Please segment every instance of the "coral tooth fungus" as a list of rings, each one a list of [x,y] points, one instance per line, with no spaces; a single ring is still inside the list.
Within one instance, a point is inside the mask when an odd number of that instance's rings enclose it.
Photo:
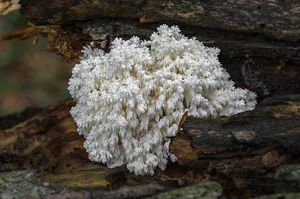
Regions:
[[[157,32],[153,33],[149,40],[143,41],[137,37],[133,37],[129,40],[115,39],[112,44],[111,51],[106,53],[99,49],[93,49],[86,47],[83,51],[84,55],[79,63],[74,68],[69,84],[69,90],[72,96],[77,102],[76,106],[72,108],[71,113],[78,127],[79,134],[82,134],[85,138],[84,146],[92,161],[105,163],[109,167],[116,167],[126,164],[128,169],[138,175],[153,174],[156,167],[164,170],[169,159],[175,161],[177,157],[169,152],[170,138],[176,135],[181,117],[187,111],[190,116],[205,118],[211,118],[226,115],[226,116],[253,109],[256,104],[256,93],[243,89],[234,87],[234,83],[230,79],[229,75],[218,60],[219,49],[205,46],[199,41],[194,38],[188,38],[182,35],[178,27],[161,25]]]

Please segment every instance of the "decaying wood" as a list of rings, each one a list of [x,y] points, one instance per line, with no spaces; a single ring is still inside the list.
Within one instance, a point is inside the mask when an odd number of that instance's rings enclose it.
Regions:
[[[212,175],[222,175],[232,179],[237,187],[241,189],[251,190],[260,188],[271,192],[279,185],[274,182],[272,178],[278,167],[287,164],[299,164],[300,159],[299,155],[300,149],[299,145],[300,139],[300,95],[295,96],[282,96],[274,98],[268,98],[261,102],[259,106],[254,111],[241,113],[231,117],[215,119],[203,120],[191,118],[184,123],[183,129],[179,136],[175,138],[171,146],[171,151],[177,155],[179,165],[196,168],[206,171]],[[295,189],[300,189],[296,185]]]
[[[246,87],[256,92],[259,96],[264,97],[276,93],[300,93],[300,58],[300,49],[298,43],[294,43],[272,40],[259,36],[261,35],[241,34],[236,32],[222,31],[218,29],[207,29],[190,26],[181,26],[182,33],[190,37],[196,37],[206,45],[219,47],[221,50],[220,61],[230,74],[231,78],[236,82],[238,86]],[[112,39],[116,37],[129,38],[134,35],[144,38],[148,38],[156,29],[159,24],[140,24],[131,20],[111,19],[98,19],[96,20],[77,23],[76,26],[80,28],[83,33],[91,36],[95,44],[106,46],[102,44],[108,38]]]
[[[54,2],[47,0],[41,0],[37,2],[32,0],[21,0],[22,12],[32,23],[37,25],[42,24],[47,26],[52,24],[59,25],[61,29],[56,34],[49,37],[50,45],[68,60],[78,60],[82,47],[93,42],[93,46],[108,50],[112,39],[116,37],[128,38],[134,35],[148,39],[152,32],[162,23],[179,25],[183,33],[190,37],[196,37],[206,45],[221,48],[220,60],[238,86],[245,87],[254,91],[262,98],[266,96],[281,93],[289,94],[300,93],[300,47],[300,26],[298,14],[299,6],[296,1],[269,1],[265,2],[257,1],[248,2],[244,1],[237,2],[227,1],[182,1],[178,0],[158,1],[109,1],[105,0],[97,1],[82,1],[60,0]]]
[[[22,12],[34,25],[28,29],[7,35],[1,39],[21,38],[22,39],[40,34],[48,36],[48,48],[54,49],[68,60],[78,60],[83,46],[90,45],[109,51],[111,40],[117,37],[128,38],[135,35],[146,39],[162,23],[179,25],[183,33],[189,37],[196,37],[206,45],[221,48],[220,60],[238,86],[245,87],[256,92],[259,97],[259,104],[255,110],[228,117],[202,120],[184,116],[181,123],[178,135],[172,139],[171,150],[178,158],[178,163],[169,165],[165,172],[157,170],[154,176],[136,176],[129,174],[125,168],[108,169],[103,165],[90,162],[83,146],[83,138],[77,134],[75,125],[69,113],[70,108],[75,104],[72,100],[44,109],[30,109],[20,114],[0,118],[0,171],[9,171],[23,169],[34,169],[43,182],[57,183],[65,188],[85,190],[80,192],[71,192],[57,191],[71,197],[77,196],[81,194],[82,198],[93,197],[115,198],[121,197],[150,196],[160,191],[184,185],[194,184],[206,180],[215,180],[223,186],[226,193],[243,198],[252,195],[285,191],[300,191],[300,156],[300,146],[300,95],[300,56],[300,40],[299,3],[293,0],[285,1],[190,1],[173,0],[161,1],[143,1],[137,0],[115,1],[101,0],[97,1],[49,0],[21,0]]]
[[[58,24],[73,23],[74,21],[85,20],[96,18],[117,18],[138,19],[143,16],[159,20],[164,23],[186,24],[200,27],[211,28],[215,28],[225,30],[235,30],[240,32],[259,33],[277,39],[289,41],[299,41],[300,30],[299,15],[299,10],[300,6],[298,2],[293,0],[285,1],[228,1],[191,1],[173,0],[161,1],[157,0],[147,1],[141,0],[111,1],[105,0],[91,1],[85,0],[81,1],[63,0],[59,0],[54,3],[50,0],[21,0],[22,11],[27,17],[31,21],[37,24]]]
[[[203,41],[206,45],[219,47],[221,49],[220,60],[229,73],[234,82],[241,87],[246,87],[256,92],[260,97],[264,97],[273,94],[283,93],[287,94],[296,93],[300,93],[300,58],[300,50],[297,44],[285,43],[278,41],[272,41],[255,36],[244,34],[241,35],[233,32],[220,32],[217,30],[213,30],[198,28],[192,28],[189,26],[182,26],[181,28],[184,34],[190,37],[196,36],[199,40]],[[119,37],[128,38],[134,35],[147,39],[159,24],[145,24],[141,25],[137,22],[126,20],[99,19],[99,20],[78,23],[73,26],[62,27],[54,25],[42,26],[34,26],[15,33],[9,33],[0,37],[3,39],[11,39],[17,37],[23,39],[40,34],[44,35],[48,37],[48,50],[55,50],[67,60],[78,60],[83,46],[91,44],[95,47],[106,49],[112,38]]]
[[[82,187],[88,181],[88,187],[100,187],[110,189],[118,189],[124,185],[131,186],[141,183],[154,183],[165,188],[197,183],[205,179],[214,180],[221,183],[225,189],[232,189],[239,193],[257,194],[274,192],[282,182],[287,180],[281,172],[281,168],[287,165],[300,164],[299,152],[300,130],[300,95],[285,95],[264,99],[254,111],[242,113],[231,117],[203,120],[188,118],[183,125],[179,135],[173,138],[170,151],[178,157],[178,164],[170,165],[163,173],[157,170],[155,175],[151,177],[139,177],[129,174],[125,168],[108,169],[100,164],[95,164],[90,162],[83,147],[83,138],[76,133],[76,126],[69,114],[69,108],[75,104],[72,100],[43,110],[38,110],[25,114],[23,119],[19,114],[17,124],[9,123],[10,120],[15,121],[12,116],[6,120],[6,125],[2,123],[5,118],[0,119],[1,128],[0,133],[0,159],[1,163],[0,170],[5,171],[20,169],[34,169],[47,172],[41,176],[49,181],[63,183],[71,188]],[[297,190],[296,183],[292,181],[285,184],[291,190]],[[84,177],[88,180],[80,182]],[[103,179],[98,182],[94,179]],[[279,176],[276,180],[275,175]]]

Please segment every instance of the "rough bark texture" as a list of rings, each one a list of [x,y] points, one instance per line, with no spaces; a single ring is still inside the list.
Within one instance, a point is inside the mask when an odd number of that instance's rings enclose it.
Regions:
[[[183,185],[195,184],[205,180],[213,180],[219,182],[224,188],[226,194],[245,196],[284,191],[294,191],[299,190],[300,177],[297,173],[300,169],[299,145],[300,137],[300,95],[285,96],[287,95],[264,99],[254,111],[242,113],[231,117],[226,117],[217,119],[203,120],[188,118],[183,125],[178,136],[174,138],[171,144],[171,150],[178,158],[178,164],[169,165],[165,172],[157,171],[155,175],[146,177],[136,176],[128,173],[125,168],[108,169],[104,166],[90,162],[83,147],[83,138],[76,133],[76,126],[69,114],[69,109],[75,102],[69,101],[47,109],[25,112],[23,118],[17,115],[18,122],[8,124],[10,120],[16,121],[13,116],[0,119],[1,128],[0,133],[0,171],[5,171],[25,169],[33,169],[37,171],[40,179],[44,182],[56,183],[70,190],[95,189],[97,193],[101,195],[111,193],[116,199],[118,194],[131,190],[140,197],[147,195],[152,195],[158,192]],[[150,188],[137,193],[139,183]],[[118,190],[112,193],[107,192],[111,189]]]
[[[282,167],[282,165],[300,163],[299,155],[300,149],[299,145],[300,139],[300,95],[296,96],[281,96],[273,98],[268,98],[262,101],[255,111],[238,114],[231,117],[209,120],[202,120],[191,118],[184,123],[181,135],[175,138],[171,146],[171,151],[177,154],[179,165],[197,168],[206,171],[212,175],[219,175],[232,179],[234,183],[239,189],[243,189],[254,192],[260,189],[272,192],[280,187],[278,183],[273,181],[272,177],[282,179],[281,175],[277,172],[283,172],[277,167]],[[284,186],[292,189],[292,184],[285,184]],[[191,143],[190,147],[182,147],[187,145],[190,139]],[[299,189],[298,184],[294,189]],[[184,139],[186,144],[181,143]]]
[[[38,1],[30,0],[21,0],[22,11],[33,24],[51,24],[60,25],[61,29],[54,34],[49,34],[50,46],[54,48],[68,60],[76,60],[80,54],[80,49],[93,41],[95,46],[108,50],[111,40],[116,37],[128,38],[134,35],[147,39],[158,26],[163,23],[179,25],[183,33],[190,37],[195,36],[209,46],[215,46],[221,48],[220,60],[238,86],[246,87],[256,92],[262,98],[271,94],[286,93],[300,93],[300,36],[300,25],[299,10],[300,6],[297,1],[268,1],[264,2],[258,1],[183,1],[179,0],[157,1],[135,1],[131,0],[121,1],[82,1],[60,0],[55,1],[43,0]]]
[[[87,20],[100,17],[107,18],[119,18],[138,19],[139,17],[146,16],[165,22],[169,22],[179,24],[185,24],[208,28],[215,28],[225,30],[235,30],[241,32],[260,33],[273,38],[290,41],[299,41],[300,28],[299,17],[299,11],[300,7],[299,2],[295,0],[283,1],[233,1],[229,0],[223,1],[202,1],[196,0],[192,1],[174,0],[161,1],[157,0],[146,1],[146,0],[122,0],[111,1],[105,0],[93,1],[85,0],[81,1],[67,0],[57,0],[54,2],[50,0],[42,0],[38,1],[32,0],[21,0],[22,9],[24,14],[27,15],[28,19],[38,24],[63,24],[81,20]]]
[[[189,26],[181,26],[182,32],[189,37],[196,37],[207,45],[221,48],[220,60],[238,86],[247,87],[256,92],[262,97],[276,93],[289,93],[300,92],[300,49],[297,43],[292,43],[273,40],[268,39],[260,35],[242,34],[235,32],[223,31],[212,29],[207,29]],[[108,38],[113,38],[117,37],[128,38],[134,35],[147,39],[159,24],[140,24],[134,21],[126,20],[99,19],[91,21],[78,23],[76,26],[81,28],[83,33],[91,36],[93,41],[102,41]],[[102,46],[106,46],[104,43]]]
[[[209,46],[215,46],[221,49],[220,60],[238,86],[245,87],[258,93],[260,103],[254,111],[242,113],[231,117],[206,120],[188,118],[171,144],[171,151],[177,155],[178,163],[169,165],[165,172],[156,171],[155,175],[143,177],[129,174],[125,168],[109,169],[102,165],[90,162],[83,147],[83,138],[77,134],[76,127],[69,113],[69,109],[76,102],[70,101],[45,109],[31,109],[19,114],[0,118],[0,171],[13,171],[6,173],[0,173],[0,198],[29,196],[35,198],[129,198],[150,196],[154,198],[217,198],[221,195],[241,198],[268,193],[288,191],[292,192],[300,190],[300,105],[300,33],[299,2],[294,0],[284,1],[190,1],[174,0],[160,1],[130,0],[100,1],[76,0],[21,0],[21,10],[32,23],[38,25],[1,38],[9,39],[17,36],[23,38],[38,34],[48,35],[49,49],[55,49],[68,60],[78,60],[82,47],[93,41],[93,46],[109,51],[110,41],[116,37],[128,38],[134,35],[147,39],[158,26],[163,23],[179,25],[185,35],[191,37],[195,36]],[[299,193],[271,195],[270,198],[299,197]],[[157,193],[178,187],[199,183],[198,185],[156,195]],[[218,181],[222,186],[214,182],[200,183],[204,180]],[[25,171],[13,172],[24,168]]]

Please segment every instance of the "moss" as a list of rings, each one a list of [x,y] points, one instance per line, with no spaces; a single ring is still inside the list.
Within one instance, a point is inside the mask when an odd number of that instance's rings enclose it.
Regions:
[[[21,198],[26,196],[29,198],[40,198],[41,194],[46,192],[46,188],[43,187],[38,185],[38,180],[35,176],[34,172],[25,170],[21,171],[6,172],[0,173],[0,198],[10,199],[15,198]]]
[[[167,192],[165,192],[151,198],[155,199],[178,199],[176,198],[185,199],[217,199],[222,194],[223,190],[220,184],[217,183],[212,181],[208,181],[196,185],[184,187]]]
[[[99,169],[94,170],[82,171],[71,172],[56,174],[50,174],[42,175],[40,176],[42,180],[42,181],[60,184],[61,185],[67,188],[73,189],[96,188],[102,188],[100,187],[106,188],[109,183],[106,179],[107,172],[104,171]]]

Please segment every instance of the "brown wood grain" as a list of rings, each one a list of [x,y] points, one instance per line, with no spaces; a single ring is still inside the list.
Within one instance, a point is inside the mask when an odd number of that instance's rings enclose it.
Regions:
[[[259,33],[272,38],[289,41],[299,41],[300,30],[299,15],[299,10],[300,6],[299,2],[294,0],[282,1],[233,1],[229,0],[223,1],[204,1],[196,0],[192,1],[174,0],[161,1],[157,0],[148,1],[142,0],[118,0],[114,1],[104,0],[93,1],[85,0],[57,0],[53,1],[49,0],[20,0],[22,11],[27,17],[31,21],[37,24],[62,24],[91,19],[100,18],[119,18],[138,19],[143,16],[169,23],[184,24],[208,28],[215,28],[225,30],[235,30],[240,32]]]
[[[139,177],[128,173],[125,168],[120,168],[109,170],[99,164],[95,164],[89,161],[83,146],[83,138],[77,134],[75,125],[69,113],[70,107],[75,104],[71,100],[23,117],[19,123],[2,127],[0,131],[0,171],[23,169],[31,169],[51,173],[69,172],[79,170],[95,170],[95,166],[101,170],[101,175],[107,176],[106,179],[108,186],[117,189],[124,184],[132,185],[136,183],[147,183],[158,181],[161,185],[173,187],[196,183],[206,179],[219,181],[227,189],[233,189],[239,192],[246,191],[250,194],[273,193],[284,179],[279,180],[274,178],[276,172],[285,165],[294,165],[300,163],[299,153],[300,129],[300,95],[285,95],[268,98],[262,101],[254,111],[242,113],[230,117],[202,120],[189,117],[185,122],[179,134],[172,139],[170,151],[177,156],[178,160],[176,164],[170,164],[164,172],[157,170],[154,177]],[[292,190],[298,190],[292,182],[284,182]],[[121,184],[120,175],[123,180]]]

